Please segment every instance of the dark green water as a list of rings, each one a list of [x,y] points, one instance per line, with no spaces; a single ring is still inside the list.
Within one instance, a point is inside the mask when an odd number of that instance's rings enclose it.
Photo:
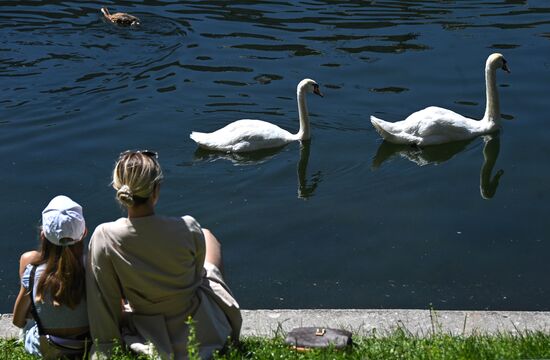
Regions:
[[[549,206],[550,174],[549,90],[550,78],[550,3],[546,1],[424,1],[138,1],[119,1],[110,11],[127,11],[142,18],[141,28],[118,28],[101,20],[99,8],[106,3],[90,1],[0,1],[0,187],[2,191],[0,258],[0,312],[10,312],[18,287],[18,255],[37,246],[36,228],[42,209],[53,196],[66,193],[84,206],[89,229],[123,215],[109,186],[111,168],[120,152],[127,149],[155,149],[166,172],[158,212],[170,215],[193,214],[203,226],[211,228],[223,243],[228,281],[243,308],[410,308],[550,310],[549,262],[550,242]],[[369,123],[370,114],[396,121],[430,104],[446,107],[471,117],[482,118],[485,105],[483,66],[491,52],[503,52],[513,73],[497,73],[503,120],[503,131],[492,136],[421,150],[384,144]],[[188,136],[192,130],[211,131],[239,118],[260,118],[297,131],[296,84],[306,76],[319,82],[325,98],[308,98],[312,127],[311,143],[295,143],[278,150],[234,157],[198,151]]]

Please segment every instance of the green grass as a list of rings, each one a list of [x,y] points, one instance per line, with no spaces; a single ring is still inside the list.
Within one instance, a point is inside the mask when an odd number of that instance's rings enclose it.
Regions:
[[[285,345],[282,337],[278,336],[272,339],[251,337],[243,338],[239,346],[231,348],[223,355],[216,356],[217,359],[333,359],[446,359],[550,359],[550,335],[539,332],[529,332],[518,335],[502,334],[490,336],[486,335],[456,336],[438,334],[423,338],[412,336],[402,330],[398,330],[389,336],[355,337],[353,347],[345,351],[341,351],[329,349],[304,352],[298,352]],[[15,340],[0,340],[0,359],[26,360],[35,358],[25,353],[23,346]],[[134,360],[139,358],[121,350],[110,359],[117,360]]]

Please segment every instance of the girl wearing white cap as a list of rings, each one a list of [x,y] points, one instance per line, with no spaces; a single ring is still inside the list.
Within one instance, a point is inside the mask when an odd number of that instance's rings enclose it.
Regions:
[[[222,277],[221,245],[211,232],[202,228],[192,216],[168,217],[155,214],[155,206],[159,198],[160,186],[163,175],[155,153],[147,151],[130,151],[121,154],[114,168],[112,185],[116,191],[116,198],[127,210],[128,216],[115,221],[98,225],[90,240],[87,268],[87,292],[91,334],[93,338],[92,357],[102,353],[108,356],[114,344],[123,340],[131,349],[141,353],[158,354],[165,359],[184,359],[187,354],[188,327],[185,323],[190,316],[194,320],[200,355],[204,359],[211,358],[214,351],[223,348],[228,338],[238,340],[242,320],[239,307]],[[133,311],[126,313],[128,325],[121,331],[123,323],[122,298]]]
[[[85,339],[89,333],[85,288],[85,270],[83,260],[83,240],[87,232],[81,206],[66,196],[57,196],[51,200],[42,213],[42,226],[40,232],[40,251],[32,251],[24,253],[20,260],[21,289],[15,302],[13,324],[24,329],[25,349],[33,355],[46,355],[46,344],[40,345],[41,335],[50,335],[60,341]],[[26,322],[32,313],[35,322]]]

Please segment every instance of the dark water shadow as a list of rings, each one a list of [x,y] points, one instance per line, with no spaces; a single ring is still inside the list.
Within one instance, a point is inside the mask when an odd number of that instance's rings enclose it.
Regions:
[[[433,164],[440,164],[449,160],[459,153],[465,150],[474,139],[463,141],[421,148],[406,145],[397,145],[386,142],[382,142],[372,162],[372,168],[375,169],[379,167],[386,161],[397,156],[404,158],[413,162],[419,166],[423,166]],[[498,170],[492,178],[492,172],[497,160],[500,149],[500,132],[482,136],[484,144],[483,151],[484,160],[480,172],[480,194],[483,199],[491,199],[496,193],[500,179],[504,173],[503,169]]]

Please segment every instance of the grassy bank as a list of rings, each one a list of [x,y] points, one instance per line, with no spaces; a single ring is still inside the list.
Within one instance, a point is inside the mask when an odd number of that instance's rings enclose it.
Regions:
[[[285,345],[283,339],[279,337],[273,339],[259,338],[244,338],[239,346],[231,349],[225,354],[216,358],[221,359],[363,359],[501,359],[550,359],[550,335],[538,332],[530,332],[517,335],[503,334],[490,336],[486,335],[454,336],[439,334],[424,338],[412,336],[404,331],[398,331],[389,336],[379,337],[354,338],[355,345],[347,351],[326,350],[301,353],[291,349]],[[22,345],[14,340],[0,340],[0,358],[13,360],[34,359],[31,355],[26,354]],[[111,359],[120,360],[140,359],[135,356],[121,351]]]

